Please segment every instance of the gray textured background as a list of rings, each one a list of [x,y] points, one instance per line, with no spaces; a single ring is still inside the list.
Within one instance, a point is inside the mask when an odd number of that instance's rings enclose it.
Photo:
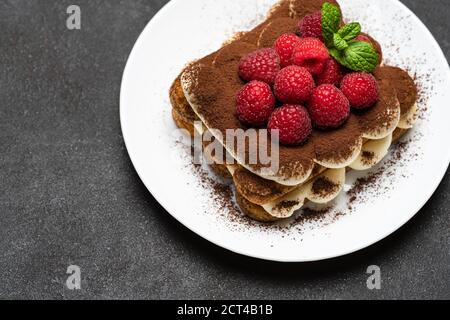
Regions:
[[[82,31],[67,31],[65,10],[72,0],[0,0],[0,298],[258,298],[450,298],[450,222],[448,213],[450,184],[448,174],[436,193],[420,213],[397,233],[373,247],[351,256],[319,263],[286,265],[259,261],[229,253],[203,240],[183,227],[161,208],[141,183],[129,160],[121,134],[119,119],[119,92],[122,73],[129,53],[136,39],[148,21],[166,1],[136,0],[75,0],[82,10]],[[450,58],[450,2],[446,0],[403,0],[426,23],[441,44],[446,55]],[[366,267],[373,264],[381,266],[383,274],[383,290],[374,292],[366,289]],[[66,269],[71,264],[82,266],[82,291],[73,292],[65,289]]]

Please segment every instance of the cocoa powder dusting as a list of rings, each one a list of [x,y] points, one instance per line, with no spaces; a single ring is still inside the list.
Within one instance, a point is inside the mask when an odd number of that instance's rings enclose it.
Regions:
[[[286,17],[287,18],[281,18],[273,19],[266,27],[261,33],[258,43],[258,47],[272,47],[277,39],[282,35],[286,33],[296,33],[298,30],[298,21],[294,19]]]
[[[401,113],[403,115],[407,113],[417,100],[418,93],[416,84],[412,77],[405,71],[397,67],[388,66],[384,66],[376,69],[374,75],[379,82],[385,83],[390,86],[395,90],[397,99],[400,103]]]
[[[361,158],[362,162],[364,165],[368,165],[372,164],[376,153],[368,151],[363,151],[361,154]]]
[[[321,177],[317,179],[316,179],[312,187],[312,191],[315,195],[326,196],[330,194],[334,193],[338,190],[340,186],[332,181],[325,177]]]
[[[335,0],[297,0],[291,2],[291,14],[295,15],[296,18],[300,19],[307,15],[320,11],[324,3],[327,2],[334,4],[340,7],[338,2]]]
[[[210,193],[218,214],[225,217],[231,221],[235,221],[241,219],[243,215],[239,207],[235,204],[234,199],[234,194],[230,184],[225,183],[220,181],[215,175],[207,171],[200,165],[193,165],[193,172],[197,177],[201,186],[206,190],[208,190]]]
[[[410,145],[413,141],[412,138],[405,141],[398,141],[391,146],[390,157],[386,159],[383,163],[377,170],[358,179],[355,182],[347,192],[348,199],[347,204],[349,211],[353,211],[353,204],[360,203],[370,201],[370,200],[385,194],[391,190],[390,187],[384,184],[385,179],[393,176],[395,171],[405,166],[407,162],[413,161],[418,155],[417,153],[408,153]]]
[[[277,204],[274,208],[274,211],[282,211],[286,209],[289,210],[294,207],[300,204],[299,203],[298,201],[281,201],[281,202]]]
[[[307,207],[302,209],[300,214],[295,218],[294,224],[301,225],[309,224],[313,223],[313,225],[320,225],[323,227],[331,224],[337,221],[345,215],[345,213],[341,211],[337,210],[332,206],[322,209],[317,209],[317,210]]]
[[[382,175],[383,171],[379,171],[358,179],[356,181],[352,187],[347,193],[350,198],[351,203],[355,202],[360,194],[366,191],[368,187],[374,186],[374,185]]]

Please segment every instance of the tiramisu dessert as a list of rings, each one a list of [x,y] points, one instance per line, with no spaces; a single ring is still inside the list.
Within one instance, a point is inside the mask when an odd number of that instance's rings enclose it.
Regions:
[[[212,166],[216,173],[233,179],[236,191],[236,200],[243,212],[253,219],[264,222],[288,218],[308,202],[325,204],[335,199],[342,190],[349,170],[367,170],[379,163],[388,153],[390,146],[412,127],[417,117],[417,91],[415,83],[405,70],[383,64],[381,45],[368,34],[363,33],[359,22],[345,23],[338,3],[333,0],[282,0],[270,10],[266,20],[251,31],[239,33],[219,50],[187,66],[173,83],[170,93],[173,117],[178,127],[186,129],[193,135],[210,135],[213,139],[203,139],[206,148],[212,143],[219,144],[226,156],[233,159],[234,163],[225,163],[211,156],[215,162]],[[264,140],[279,141],[276,171],[257,154]],[[256,143],[246,141],[242,152],[229,141],[228,129],[243,132],[254,130],[258,133]]]

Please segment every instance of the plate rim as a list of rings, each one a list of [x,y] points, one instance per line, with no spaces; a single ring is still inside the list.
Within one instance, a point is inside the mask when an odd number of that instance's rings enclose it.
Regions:
[[[385,229],[388,230],[374,240],[365,242],[346,250],[337,250],[337,253],[325,255],[320,258],[303,259],[293,258],[277,258],[256,254],[235,248],[211,238],[210,236],[194,226],[189,226],[175,215],[170,212],[165,204],[158,198],[158,194],[154,189],[153,185],[147,181],[136,165],[137,162],[131,150],[126,126],[125,115],[125,84],[128,80],[130,67],[135,56],[145,36],[149,31],[164,15],[168,11],[182,0],[170,0],[156,13],[146,25],[135,42],[127,60],[122,77],[120,92],[120,125],[123,138],[128,155],[139,178],[154,198],[164,209],[170,215],[182,225],[204,239],[217,246],[237,254],[261,260],[285,263],[305,263],[310,262],[323,261],[350,255],[370,247],[376,244],[390,236],[399,230],[415,217],[420,210],[426,205],[441,184],[449,168],[450,162],[450,150],[447,154],[447,160],[442,162],[442,167],[434,180],[433,186],[426,195],[422,204],[402,221]],[[409,13],[416,22],[418,27],[422,28],[430,39],[435,51],[439,57],[440,63],[445,63],[448,67],[448,62],[442,49],[434,36],[431,32],[415,13],[399,0],[388,0],[392,3],[402,8],[405,12]],[[447,71],[447,77],[450,81],[450,67]]]

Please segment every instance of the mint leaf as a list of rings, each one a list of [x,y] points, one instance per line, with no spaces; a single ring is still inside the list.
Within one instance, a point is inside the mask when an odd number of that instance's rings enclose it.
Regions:
[[[379,60],[379,55],[371,44],[366,42],[353,40],[361,33],[361,27],[360,23],[356,22],[351,23],[340,28],[342,16],[339,7],[330,3],[325,2],[322,7],[322,31],[325,42],[331,56],[337,60],[342,65],[354,71],[363,71],[371,73],[375,70]]]
[[[336,48],[336,49],[341,50],[345,50],[348,46],[347,42],[340,37],[338,33],[335,33],[333,36],[333,43]]]
[[[344,57],[344,52],[339,50],[335,48],[331,48],[330,50],[329,48],[329,52],[332,57],[342,65],[350,69],[350,67],[348,66]]]
[[[360,41],[350,41],[347,48],[341,51],[336,48],[329,49],[330,54],[341,64],[350,69],[356,71],[364,71],[369,73],[373,72],[378,64],[379,57],[372,45],[366,42]]]
[[[331,3],[325,2],[322,7],[322,31],[327,47],[333,47],[333,40],[334,34],[338,32],[340,23],[342,16],[339,8]]]
[[[352,70],[363,71],[371,73],[375,70],[379,60],[379,56],[372,45],[366,42],[362,41],[352,41],[348,43],[349,47],[344,51],[345,57],[346,60]]]
[[[343,40],[348,41],[352,40],[358,36],[361,32],[361,27],[360,23],[356,22],[355,22],[348,24],[341,28],[338,32],[338,34]]]

